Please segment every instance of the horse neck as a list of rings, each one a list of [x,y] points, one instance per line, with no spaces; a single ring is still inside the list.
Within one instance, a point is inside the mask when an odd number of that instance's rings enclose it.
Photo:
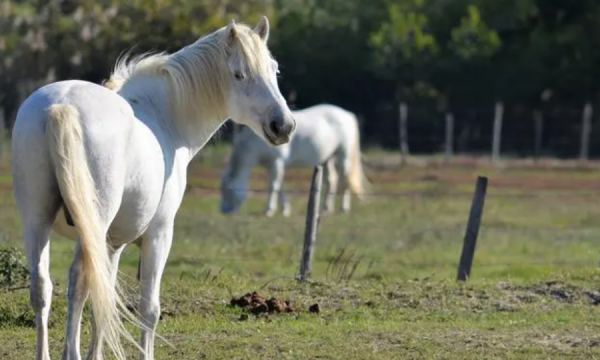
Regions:
[[[141,76],[131,79],[118,93],[131,104],[133,108],[144,113],[140,120],[145,122],[150,121],[158,123],[165,131],[177,147],[186,147],[190,154],[190,160],[201,150],[226,120],[217,114],[203,111],[192,120],[185,120],[179,119],[173,110],[173,105],[169,100],[169,87],[168,80],[160,77]]]
[[[230,90],[224,75],[228,70],[216,43],[216,35],[212,35],[198,41],[198,42],[171,55],[165,68],[168,74],[169,91],[170,96],[173,123],[177,128],[182,139],[187,143],[193,156],[199,152],[228,118],[227,97]]]
[[[191,157],[193,157],[203,148],[219,129],[223,124],[226,120],[217,119],[213,119],[215,118],[205,121],[201,121],[192,129],[193,133],[185,133],[180,131],[180,137],[190,152]],[[186,127],[183,127],[184,131]]]

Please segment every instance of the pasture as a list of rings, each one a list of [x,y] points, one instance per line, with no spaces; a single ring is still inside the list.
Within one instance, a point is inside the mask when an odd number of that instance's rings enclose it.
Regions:
[[[292,217],[264,218],[265,193],[251,194],[238,217],[225,217],[219,213],[219,177],[228,148],[212,145],[190,166],[189,188],[176,222],[175,239],[166,270],[161,293],[163,315],[157,331],[174,346],[157,340],[155,353],[161,359],[588,359],[600,358],[600,274],[597,267],[600,256],[600,170],[517,166],[499,170],[483,165],[461,163],[449,167],[413,164],[401,169],[390,165],[398,155],[377,151],[367,152],[366,172],[373,183],[373,195],[362,203],[354,199],[351,214],[336,214],[321,218],[312,279],[303,285],[296,282],[303,240],[306,200],[311,170],[292,169],[287,173],[285,185],[294,204]],[[19,287],[0,290],[0,359],[11,360],[35,358],[35,336],[28,291]],[[50,323],[51,356],[58,360],[62,352],[66,311],[66,281],[75,243],[54,236],[51,246],[51,271],[55,285]],[[467,284],[456,283],[456,266],[460,253],[476,175],[488,175],[490,182],[471,278]],[[12,194],[9,166],[5,162],[0,170],[0,246],[22,246],[22,233]],[[230,299],[257,290],[262,296],[292,301],[296,312],[244,317],[240,309],[229,306]],[[121,259],[121,283],[134,295],[138,250],[131,245]],[[251,188],[265,190],[267,174],[263,169],[255,169]],[[83,348],[90,337],[89,308],[84,315]],[[316,302],[320,305],[320,314],[305,311]]]

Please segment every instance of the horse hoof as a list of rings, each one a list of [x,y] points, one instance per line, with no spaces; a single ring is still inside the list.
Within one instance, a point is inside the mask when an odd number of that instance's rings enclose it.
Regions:
[[[274,216],[275,214],[275,212],[273,211],[267,211],[265,214],[266,217],[270,217],[269,218]]]
[[[291,210],[286,210],[283,212],[283,216],[287,218],[289,218],[291,215]]]

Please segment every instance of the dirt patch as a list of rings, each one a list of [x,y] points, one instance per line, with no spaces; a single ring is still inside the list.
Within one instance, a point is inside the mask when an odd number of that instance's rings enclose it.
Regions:
[[[595,307],[600,305],[600,289],[567,282],[555,281],[545,281],[526,285],[501,282],[494,288],[483,289],[470,287],[448,288],[437,288],[425,283],[420,287],[399,287],[380,295],[385,296],[385,301],[380,301],[376,304],[370,299],[366,302],[360,302],[364,306],[382,308],[394,308],[417,309],[434,312],[447,309],[449,305],[453,308],[477,313],[488,312],[509,313],[523,311],[533,308],[549,311],[558,307],[573,306]]]
[[[255,291],[254,292],[245,294],[239,298],[233,297],[230,301],[230,306],[241,308],[245,311],[240,316],[241,321],[249,319],[247,313],[253,314],[257,316],[263,314],[267,315],[281,313],[287,313],[302,312],[303,310],[295,307],[290,300],[283,300],[272,297],[268,298],[262,296]],[[308,313],[320,313],[321,309],[320,305],[318,303],[311,305],[308,309]]]
[[[541,297],[550,298],[558,302],[571,303],[586,303],[592,305],[600,305],[600,292],[590,289],[584,289],[571,284],[566,284],[560,281],[549,281],[543,283],[525,287],[518,287],[511,290],[516,294],[518,299],[524,302],[532,302],[532,298]]]
[[[255,315],[279,313],[284,312],[294,312],[296,311],[292,304],[289,300],[282,301],[274,297],[268,299],[260,295],[256,292],[248,293],[238,298],[232,298],[230,302],[230,306],[241,308]]]
[[[600,183],[597,178],[581,178],[575,177],[571,174],[563,175],[556,172],[523,173],[516,174],[509,172],[494,174],[490,179],[489,187],[495,191],[489,195],[506,195],[505,191],[535,191],[527,196],[538,196],[540,191],[563,193],[567,191],[600,192]],[[419,183],[449,187],[472,185],[475,177],[472,173],[466,172],[462,173],[451,167],[451,169],[412,170],[401,173],[393,172],[378,172],[370,174],[369,177],[372,183],[383,188],[371,194],[373,196],[401,195],[408,196],[414,196],[423,195],[424,190],[416,190],[392,191],[390,186],[414,185]],[[218,185],[218,177],[213,178],[211,173],[203,174],[203,183],[189,183],[187,192],[199,196],[220,196],[220,191]],[[286,181],[289,193],[306,194],[309,190],[311,171],[306,171],[302,173],[286,174]],[[248,191],[248,197],[263,197],[267,191],[266,184],[269,174],[253,174],[252,182],[264,185],[255,187]],[[452,188],[440,188],[439,191],[450,191]],[[209,178],[213,180],[213,184],[207,182]],[[464,195],[471,194],[468,190]],[[461,191],[456,195],[463,195]]]
[[[549,281],[525,286],[512,286],[506,283],[501,283],[497,285],[500,292],[496,294],[495,298],[498,311],[514,311],[526,304],[544,304],[544,306],[553,306],[550,304],[559,304],[595,306],[600,305],[600,291],[593,289],[585,288],[572,284],[564,283],[560,281]]]
[[[562,335],[553,334],[549,335],[546,335],[538,339],[534,339],[533,341],[538,344],[547,348],[551,348],[564,351],[567,351],[571,348],[596,348],[600,346],[600,338],[596,337],[592,338],[583,337],[579,337],[571,335]]]

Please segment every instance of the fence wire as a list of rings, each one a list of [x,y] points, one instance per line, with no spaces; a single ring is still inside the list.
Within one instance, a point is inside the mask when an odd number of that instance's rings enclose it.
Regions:
[[[486,198],[507,198],[522,199],[527,198],[531,199],[552,197],[557,198],[578,197],[600,197],[600,185],[597,191],[582,190],[578,191],[570,190],[559,190],[543,189],[536,192],[521,190],[512,190],[504,192],[492,192],[486,195]],[[368,192],[360,196],[366,198],[463,198],[468,201],[473,196],[473,192],[463,191],[446,191],[442,189],[433,188],[429,190],[399,191],[382,191]],[[227,188],[232,191],[244,192],[251,196],[260,195],[266,195],[270,193],[269,189],[259,188],[234,188]],[[219,187],[200,185],[191,185],[190,189],[217,193],[221,191]],[[289,195],[301,195],[308,196],[311,191],[302,189],[285,189],[282,191]]]

